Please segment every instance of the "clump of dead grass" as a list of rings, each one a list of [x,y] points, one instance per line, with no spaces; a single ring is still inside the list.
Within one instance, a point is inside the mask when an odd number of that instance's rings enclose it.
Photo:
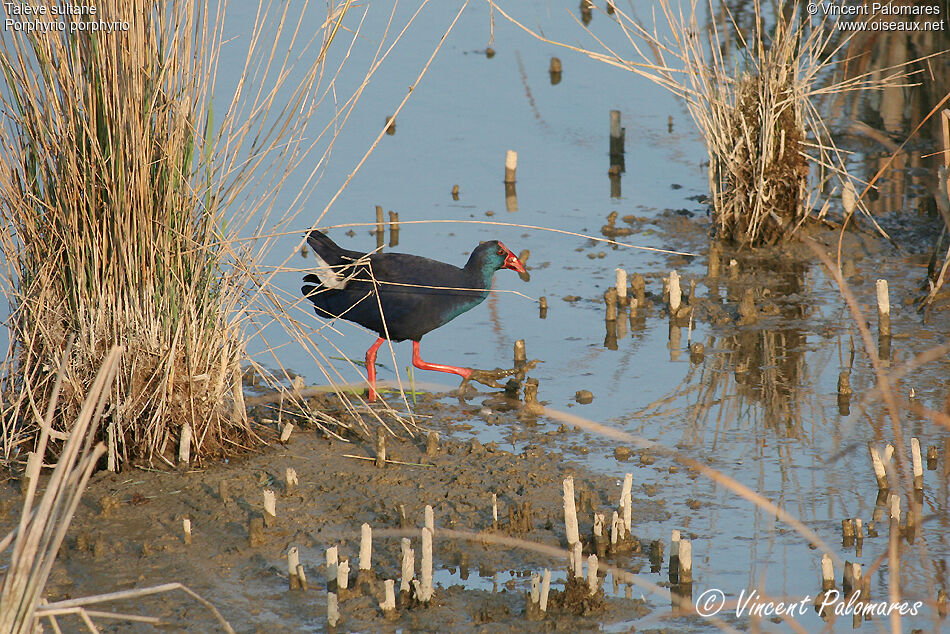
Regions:
[[[767,75],[745,72],[734,85],[735,94],[726,96],[722,103],[709,104],[722,112],[695,113],[716,116],[720,124],[715,126],[708,117],[705,137],[709,151],[709,181],[720,234],[736,242],[773,243],[781,237],[787,224],[799,222],[807,213],[805,206],[810,169],[806,157],[804,119],[800,101],[795,98],[796,87],[787,66],[781,61],[766,61],[760,67]],[[772,46],[769,51],[781,51],[775,55],[788,54],[788,47]],[[776,28],[777,34],[786,32]]]
[[[97,3],[97,20],[128,23],[129,28],[111,33],[71,32],[69,25],[85,18],[68,16],[66,30],[38,36],[14,29],[0,39],[0,65],[5,81],[0,118],[0,247],[4,255],[3,288],[11,306],[11,345],[0,382],[2,456],[8,459],[36,440],[40,428],[31,413],[35,403],[49,402],[57,367],[65,366],[57,414],[48,433],[55,442],[65,438],[104,357],[117,342],[127,350],[118,364],[107,421],[110,463],[140,459],[171,461],[183,424],[192,425],[195,457],[218,454],[252,437],[242,408],[231,403],[240,397],[246,304],[257,279],[250,268],[234,264],[247,254],[234,241],[251,220],[262,226],[275,192],[309,149],[302,130],[321,98],[317,92],[327,51],[351,2],[329,3],[325,21],[302,31],[300,20],[314,18],[304,3],[292,11],[261,2],[254,31],[248,34],[243,74],[229,101],[215,95],[217,66],[222,62],[226,4],[200,0],[105,0]],[[70,335],[77,342],[67,355],[63,344]]]

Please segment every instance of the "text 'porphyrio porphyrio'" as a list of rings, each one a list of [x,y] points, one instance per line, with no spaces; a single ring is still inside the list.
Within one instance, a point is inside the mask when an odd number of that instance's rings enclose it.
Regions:
[[[303,295],[312,301],[319,316],[346,319],[378,333],[379,337],[366,353],[370,401],[375,401],[375,360],[378,349],[386,339],[397,341],[413,340],[413,365],[418,368],[457,374],[467,380],[472,375],[473,369],[425,362],[419,354],[421,337],[481,303],[488,295],[494,273],[503,267],[525,274],[524,264],[499,241],[487,241],[476,247],[463,268],[420,256],[398,253],[380,253],[366,254],[341,248],[323,233],[313,229],[306,240],[317,256],[317,272],[304,277]]]

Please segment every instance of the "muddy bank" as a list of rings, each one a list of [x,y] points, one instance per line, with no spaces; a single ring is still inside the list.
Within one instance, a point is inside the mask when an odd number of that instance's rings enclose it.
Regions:
[[[607,582],[606,597],[584,615],[558,613],[556,598],[566,577],[566,559],[478,540],[440,539],[438,528],[520,538],[558,549],[566,545],[562,499],[562,479],[574,476],[582,534],[590,534],[591,508],[607,512],[617,508],[623,471],[611,476],[596,475],[568,461],[553,448],[557,440],[543,434],[514,454],[492,443],[453,440],[443,420],[458,420],[470,407],[446,407],[428,399],[417,408],[417,414],[436,416],[431,425],[443,431],[438,451],[427,453],[425,438],[388,440],[388,459],[411,464],[387,464],[385,468],[344,455],[375,456],[372,443],[357,439],[351,442],[329,440],[308,431],[294,433],[289,442],[209,469],[184,473],[150,472],[131,468],[119,474],[97,473],[84,496],[50,580],[47,597],[54,600],[180,581],[213,603],[237,631],[325,630],[327,592],[325,550],[334,545],[350,563],[355,581],[362,522],[374,527],[373,571],[377,580],[341,593],[339,631],[411,630],[430,631],[592,630],[604,623],[633,620],[647,612],[639,591]],[[400,537],[411,536],[418,560],[424,505],[433,505],[436,529],[434,556],[436,592],[431,606],[400,609],[396,617],[387,621],[379,607],[383,580],[400,578]],[[204,609],[181,592],[107,606],[111,609],[156,616],[175,627],[210,631],[216,622]],[[525,611],[531,573],[552,569],[551,613],[544,621],[527,621]],[[262,515],[264,489],[276,491],[277,521],[265,529],[262,542],[250,545],[249,520]],[[2,531],[10,530],[17,518],[21,500],[15,479],[2,488]],[[310,589],[288,591],[286,552],[297,545]],[[634,491],[634,535],[640,518],[668,516],[661,502],[641,498]],[[635,554],[608,562],[632,571],[648,564],[644,554]],[[151,626],[98,620],[99,626],[116,631],[153,631]],[[284,479],[287,467],[295,469],[299,484],[289,492]],[[185,544],[182,519],[190,518],[194,537]],[[491,494],[497,494],[499,520],[493,529]]]

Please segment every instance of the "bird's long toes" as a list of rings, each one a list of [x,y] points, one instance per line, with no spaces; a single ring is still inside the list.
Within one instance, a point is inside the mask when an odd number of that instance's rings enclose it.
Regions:
[[[471,374],[462,382],[462,387],[469,381],[475,381],[486,386],[496,388],[504,388],[497,380],[514,374],[514,371],[497,368],[494,370],[486,370],[472,369]]]
[[[514,376],[519,380],[523,380],[527,372],[536,366],[539,360],[530,360],[530,361],[519,363],[513,368],[496,368],[493,370],[486,370],[472,369],[471,374],[463,383],[463,386],[466,381],[472,380],[487,386],[497,388],[505,388],[498,381],[505,378]]]

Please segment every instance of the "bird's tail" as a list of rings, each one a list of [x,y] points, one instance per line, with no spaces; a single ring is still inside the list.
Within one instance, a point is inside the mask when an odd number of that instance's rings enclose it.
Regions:
[[[312,230],[307,237],[307,242],[314,251],[316,259],[316,275],[309,275],[305,277],[305,281],[313,283],[318,282],[324,289],[343,289],[346,285],[346,280],[341,273],[341,267],[353,260],[348,256],[348,252],[340,247],[327,236],[318,230]],[[305,286],[302,290],[304,295],[308,296],[316,289]]]
[[[325,262],[333,267],[344,263],[343,256],[345,255],[345,251],[325,234],[318,230],[314,229],[308,234],[307,241],[312,250]]]

